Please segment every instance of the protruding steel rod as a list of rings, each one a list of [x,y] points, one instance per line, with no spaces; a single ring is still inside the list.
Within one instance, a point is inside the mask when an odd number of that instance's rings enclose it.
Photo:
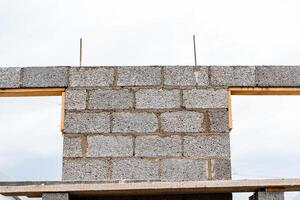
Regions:
[[[82,66],[82,38],[80,38],[80,66]]]
[[[195,66],[197,66],[197,61],[196,48],[195,35],[193,35],[193,39],[194,49],[194,56]]]

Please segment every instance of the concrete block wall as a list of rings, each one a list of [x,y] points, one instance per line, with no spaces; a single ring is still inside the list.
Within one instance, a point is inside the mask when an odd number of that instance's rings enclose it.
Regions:
[[[228,86],[259,87],[295,87],[300,86],[300,68],[287,66],[137,66],[122,66],[120,67],[41,67],[9,68],[0,68],[0,88],[28,88],[61,87],[66,88],[65,105],[63,169],[63,180],[69,181],[74,180],[84,181],[107,180],[133,180],[149,181],[153,180],[166,181],[217,180],[231,179],[230,142],[228,123],[228,107],[227,90]]]

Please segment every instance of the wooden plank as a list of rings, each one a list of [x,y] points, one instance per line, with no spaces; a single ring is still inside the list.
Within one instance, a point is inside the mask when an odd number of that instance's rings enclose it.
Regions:
[[[283,87],[243,87],[229,87],[228,90],[232,92],[230,93],[233,95],[300,95],[300,88],[292,87],[293,88]]]
[[[265,188],[265,192],[285,192],[285,189],[281,187],[267,187],[269,188]]]
[[[21,89],[0,89],[0,97],[18,97],[35,96],[61,96],[62,94],[65,90],[65,88],[23,88]]]
[[[61,124],[60,129],[61,127],[61,132],[65,131],[64,130],[64,124],[65,110],[65,92],[62,92],[61,108]]]
[[[66,192],[74,196],[104,196],[127,195],[141,195],[176,194],[208,193],[221,193],[244,192],[248,192],[265,191],[267,187],[270,192],[272,188],[281,188],[281,191],[300,191],[300,179],[263,179],[261,180],[229,180],[207,181],[168,182],[144,182],[114,183],[92,182],[26,182],[20,183],[16,182],[14,183],[10,182],[6,183],[4,182],[0,183],[0,194],[8,196],[18,196],[41,197],[42,193],[49,192]]]

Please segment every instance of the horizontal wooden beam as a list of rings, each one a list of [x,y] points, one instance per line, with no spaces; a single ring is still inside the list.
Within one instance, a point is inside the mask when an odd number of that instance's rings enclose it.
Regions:
[[[0,194],[8,196],[18,196],[41,197],[42,193],[53,192],[66,192],[74,196],[105,196],[144,195],[178,194],[209,193],[225,193],[242,192],[271,191],[278,191],[279,187],[281,191],[300,191],[300,179],[265,179],[261,180],[229,180],[207,181],[168,182],[130,182],[114,183],[92,182],[0,182]]]
[[[0,97],[18,97],[35,96],[61,96],[62,94],[65,90],[65,88],[21,88],[19,89],[0,89]]]
[[[231,95],[300,95],[300,87],[295,87],[291,88],[285,87],[268,87],[270,88],[264,87],[229,87],[228,90],[230,91]]]

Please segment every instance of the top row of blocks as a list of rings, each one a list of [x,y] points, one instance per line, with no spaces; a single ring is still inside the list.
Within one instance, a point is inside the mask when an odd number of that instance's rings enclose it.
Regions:
[[[120,67],[36,67],[14,68],[0,68],[0,88],[53,87],[98,87],[121,86],[177,86],[181,87],[189,86],[212,87],[241,86],[289,86],[293,87],[300,86],[300,67],[294,66],[196,66],[122,66]]]

